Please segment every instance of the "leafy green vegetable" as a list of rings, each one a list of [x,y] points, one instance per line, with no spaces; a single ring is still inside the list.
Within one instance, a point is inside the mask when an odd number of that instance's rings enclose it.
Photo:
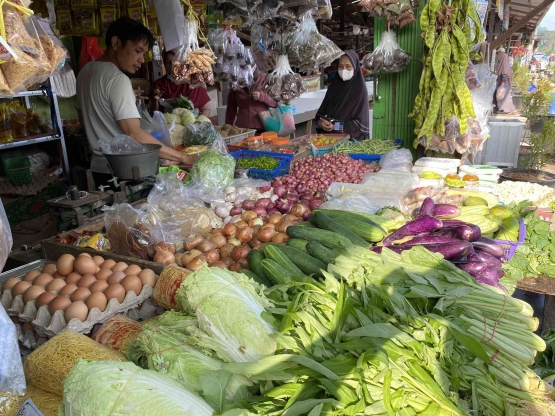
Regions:
[[[181,120],[179,116],[175,114],[169,113],[164,113],[164,117],[166,122],[168,125],[177,124],[181,124]]]
[[[204,145],[210,145],[215,141],[219,134],[212,123],[208,122],[196,123],[193,115],[193,123],[186,124],[185,137],[185,146]]]
[[[179,108],[183,108],[191,111],[194,110],[194,106],[191,100],[187,98],[180,94],[180,96],[171,102],[171,106],[175,109]]]
[[[190,173],[191,179],[193,183],[202,185],[211,190],[223,188],[229,185],[233,181],[235,170],[235,160],[232,156],[223,154],[213,150],[207,150],[200,154]]]
[[[545,341],[547,345],[546,350],[537,354],[534,365],[533,364],[532,369],[546,382],[550,383],[555,381],[555,330],[549,330],[541,336]]]
[[[202,114],[198,116],[196,120],[198,122],[207,122],[211,123],[210,119]]]
[[[82,360],[78,360],[71,370],[64,383],[64,394],[63,401],[66,414],[75,416],[94,415],[117,415],[132,414],[138,416],[163,416],[172,415],[195,416],[209,416],[213,415],[213,409],[202,399],[161,373],[149,370],[144,370],[130,362],[97,361],[89,362]]]
[[[181,115],[181,124],[184,126],[188,126],[196,122],[195,118],[194,113],[190,112],[192,111],[185,110]]]
[[[204,267],[188,276],[178,290],[176,297],[177,301],[185,311],[196,314],[200,328],[209,335],[214,342],[210,346],[218,355],[222,359],[227,362],[245,362],[256,361],[275,352],[276,343],[270,336],[274,330],[271,324],[264,320],[262,315],[271,304],[262,293],[262,287],[244,275],[221,269]]]

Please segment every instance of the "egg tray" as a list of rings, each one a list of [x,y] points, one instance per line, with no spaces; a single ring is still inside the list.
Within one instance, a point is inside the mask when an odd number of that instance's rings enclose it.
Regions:
[[[18,295],[13,299],[10,288],[3,292],[0,301],[10,316],[17,315],[21,322],[31,322],[40,336],[52,337],[64,330],[70,330],[82,334],[86,334],[91,331],[94,325],[98,323],[103,323],[115,314],[124,313],[131,309],[135,308],[153,295],[153,289],[150,285],[145,285],[138,296],[133,292],[128,292],[121,304],[115,299],[110,299],[104,312],[101,312],[97,307],[90,310],[86,320],[83,322],[75,318],[66,323],[64,316],[64,311],[56,311],[52,316],[49,311],[48,305],[44,305],[37,309],[35,300],[29,301],[26,305],[23,301],[23,295]]]

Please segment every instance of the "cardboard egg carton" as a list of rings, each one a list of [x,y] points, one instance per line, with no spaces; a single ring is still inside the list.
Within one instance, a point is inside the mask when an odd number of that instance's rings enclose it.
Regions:
[[[11,293],[11,289],[5,290],[0,298],[0,302],[9,315],[18,317],[21,322],[31,322],[40,336],[50,338],[65,330],[69,330],[82,334],[86,334],[90,332],[95,324],[103,323],[115,314],[127,312],[134,309],[142,309],[143,303],[145,308],[144,316],[152,313],[152,308],[146,300],[152,297],[153,289],[150,285],[145,285],[138,296],[132,291],[128,292],[125,297],[123,303],[119,303],[115,298],[109,300],[105,311],[101,312],[97,307],[90,310],[86,320],[83,322],[75,318],[66,323],[64,312],[60,310],[51,315],[47,305],[43,305],[37,309],[35,300],[30,301],[25,304],[23,300],[23,295],[19,295],[14,298]],[[137,312],[138,316],[142,314]],[[141,304],[141,308],[137,307]]]

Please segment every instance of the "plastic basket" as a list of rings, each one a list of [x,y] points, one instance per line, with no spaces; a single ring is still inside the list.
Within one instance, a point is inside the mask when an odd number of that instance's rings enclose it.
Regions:
[[[232,136],[224,137],[224,139],[227,145],[234,145],[239,142],[248,138],[253,137],[256,135],[256,129],[239,128],[240,133],[236,135]],[[220,131],[221,127],[219,127],[218,131]]]
[[[22,153],[20,149],[14,149],[10,150],[6,150],[1,152],[0,155],[0,162],[1,160],[0,169],[0,175],[3,176],[7,176],[5,165],[5,161],[9,159],[22,157]]]
[[[519,242],[514,242],[503,240],[493,240],[497,243],[504,249],[504,254],[508,262],[513,257],[518,247],[524,245],[526,238],[527,231],[526,226],[523,219],[520,220],[519,235]]]
[[[230,154],[237,160],[245,158],[254,158],[268,156],[266,157],[271,157],[280,161],[279,165],[272,171],[261,170],[257,169],[249,169],[248,176],[254,179],[272,180],[289,172],[290,165],[294,155],[280,153],[264,152],[245,150],[241,150]]]
[[[31,165],[28,157],[15,157],[17,158],[6,159],[4,162],[4,166],[8,177],[10,181],[14,186],[18,186],[30,184],[32,181],[32,177],[30,167]]]

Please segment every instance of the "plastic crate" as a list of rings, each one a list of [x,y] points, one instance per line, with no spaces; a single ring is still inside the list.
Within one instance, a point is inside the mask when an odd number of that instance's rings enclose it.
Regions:
[[[4,162],[4,166],[8,177],[10,181],[14,186],[18,186],[30,184],[32,181],[32,177],[30,167],[31,165],[28,157],[19,157],[15,158],[7,159]]]
[[[254,137],[256,134],[256,130],[252,129],[242,128],[240,128],[241,133],[237,135],[232,136],[224,137],[224,139],[227,145],[234,145],[237,143],[247,139],[247,138]],[[220,128],[219,126],[218,131],[220,131],[221,127]]]
[[[508,262],[513,257],[518,247],[524,245],[526,238],[527,231],[526,226],[523,219],[520,220],[519,235],[519,242],[514,242],[503,240],[493,240],[497,243],[504,249],[505,256]]]
[[[370,163],[380,161],[383,155],[384,154],[349,154],[350,157],[354,160],[362,160],[366,162],[364,163]],[[402,140],[394,140],[394,142],[399,148],[402,144]]]
[[[268,156],[266,157],[271,157],[280,161],[279,165],[272,171],[261,170],[257,169],[249,169],[248,176],[254,179],[272,180],[289,172],[291,162],[294,156],[294,155],[279,153],[244,150],[240,150],[231,154],[236,160],[246,158],[254,158]]]

